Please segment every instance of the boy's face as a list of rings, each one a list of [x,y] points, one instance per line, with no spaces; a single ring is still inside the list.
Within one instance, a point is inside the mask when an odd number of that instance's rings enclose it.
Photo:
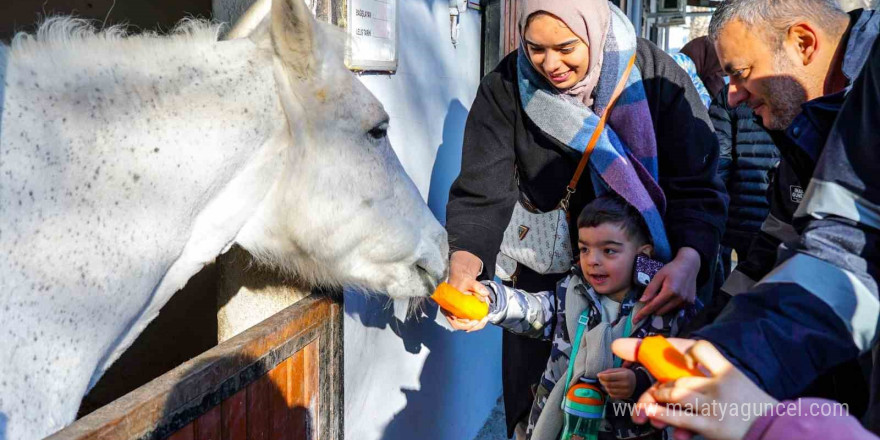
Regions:
[[[622,301],[631,287],[635,258],[640,253],[650,254],[652,250],[652,245],[638,243],[630,237],[619,224],[611,223],[607,223],[594,227],[579,228],[579,264],[587,281],[599,295],[609,295],[616,301]]]

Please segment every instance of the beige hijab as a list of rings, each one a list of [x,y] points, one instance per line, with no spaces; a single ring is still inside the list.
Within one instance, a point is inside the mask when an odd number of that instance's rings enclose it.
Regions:
[[[602,65],[605,40],[610,27],[611,13],[607,0],[521,0],[521,10],[519,16],[519,24],[520,36],[524,35],[528,22],[528,18],[536,12],[547,12],[562,20],[569,28],[589,46],[590,52],[589,71],[583,79],[563,93],[588,106],[592,106],[593,102],[592,94],[599,80]],[[521,49],[525,50],[524,42]]]

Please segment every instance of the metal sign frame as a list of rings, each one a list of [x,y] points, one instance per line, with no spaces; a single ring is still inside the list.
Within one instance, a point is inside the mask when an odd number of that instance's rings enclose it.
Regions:
[[[364,72],[383,72],[392,73],[397,70],[399,57],[398,30],[399,10],[397,0],[346,0],[347,6],[347,31],[349,39],[346,49],[346,65],[350,70]],[[384,49],[390,49],[391,55],[382,59],[363,55],[365,51],[358,45],[363,44],[384,43],[379,40],[386,40]]]

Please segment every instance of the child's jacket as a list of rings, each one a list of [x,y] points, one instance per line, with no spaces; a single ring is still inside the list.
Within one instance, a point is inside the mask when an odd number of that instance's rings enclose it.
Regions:
[[[485,282],[494,294],[490,308],[489,321],[512,332],[546,340],[552,340],[551,354],[539,384],[529,417],[528,435],[531,437],[549,396],[560,379],[564,380],[568,367],[572,344],[571,337],[577,327],[577,320],[583,310],[566,311],[566,294],[575,294],[583,297],[579,303],[589,306],[589,317],[586,330],[592,329],[603,321],[603,312],[596,293],[583,279],[579,267],[572,267],[572,273],[558,283],[555,290],[532,293],[508,287],[496,282]],[[630,367],[636,374],[636,388],[631,401],[610,401],[606,407],[606,421],[599,438],[629,439],[650,437],[661,434],[648,425],[636,425],[631,420],[629,406],[625,413],[620,413],[621,403],[632,403],[653,384],[653,380],[644,368],[637,364]],[[690,306],[676,313],[644,320],[634,327],[630,336],[640,338],[657,334],[666,336],[675,335],[695,314],[698,307]],[[636,304],[641,292],[632,290],[621,304],[616,323],[622,319],[627,319]],[[551,411],[553,417],[561,417],[560,411]],[[617,403],[618,412],[613,408]]]

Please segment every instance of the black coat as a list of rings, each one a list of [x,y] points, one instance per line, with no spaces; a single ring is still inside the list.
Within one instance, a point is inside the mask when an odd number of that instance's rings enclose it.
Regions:
[[[728,90],[729,86],[725,86],[710,106],[709,113],[719,141],[720,152],[719,173],[725,183],[730,200],[726,230],[721,244],[737,250],[742,260],[746,257],[745,253],[750,243],[757,235],[769,211],[769,204],[767,193],[770,180],[770,172],[779,162],[780,154],[771,137],[758,122],[749,106],[741,105],[732,109],[728,103]]]
[[[520,188],[538,208],[545,211],[553,209],[564,195],[566,185],[573,175],[581,154],[545,134],[529,120],[521,106],[517,84],[516,52],[502,60],[498,67],[482,80],[467,120],[463,145],[461,173],[452,186],[447,211],[447,227],[450,249],[470,251],[484,262],[483,279],[493,277],[497,252],[519,193],[514,178],[515,165],[520,174]],[[723,184],[717,175],[718,147],[707,111],[687,74],[665,53],[647,40],[639,40],[636,64],[641,72],[658,142],[659,182],[667,198],[666,226],[673,252],[682,247],[692,247],[700,253],[702,261],[700,280],[707,280],[712,270],[726,219],[726,197]],[[532,400],[529,385],[537,382],[549,356],[549,344],[539,341],[526,341],[505,332],[502,369],[508,430],[529,410]],[[531,292],[552,289],[561,275],[540,276],[528,270],[521,270],[516,286]],[[584,205],[595,197],[589,177],[584,175],[571,202],[571,217],[574,222]],[[572,242],[576,240],[577,228],[572,225]]]

